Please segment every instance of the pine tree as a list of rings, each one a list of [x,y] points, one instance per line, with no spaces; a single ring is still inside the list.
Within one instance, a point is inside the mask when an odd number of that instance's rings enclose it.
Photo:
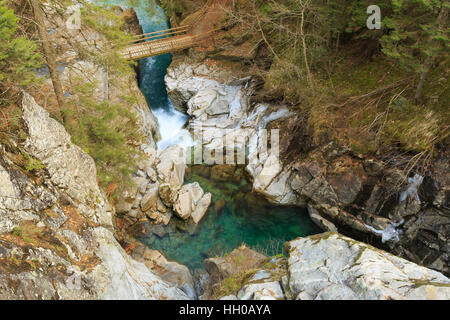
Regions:
[[[0,1],[0,82],[4,91],[11,85],[24,85],[29,83],[35,79],[33,70],[40,67],[40,56],[36,51],[36,47],[35,43],[24,38],[16,36],[16,31],[18,27],[17,23],[18,19],[15,15],[13,11],[6,6],[5,1]]]
[[[391,17],[387,17],[383,21],[390,32],[381,38],[382,51],[388,56],[398,61],[401,66],[420,75],[420,79],[416,90],[415,99],[417,103],[421,95],[426,76],[432,66],[438,59],[446,54],[449,45],[448,30],[448,14],[449,2],[445,0],[392,0],[393,13]]]
[[[31,0],[32,5],[35,19],[37,24],[41,40],[42,46],[44,52],[53,86],[56,97],[60,108],[62,108],[64,101],[64,95],[62,86],[60,81],[56,64],[56,60],[55,55],[52,49],[45,26],[44,16],[38,0]]]

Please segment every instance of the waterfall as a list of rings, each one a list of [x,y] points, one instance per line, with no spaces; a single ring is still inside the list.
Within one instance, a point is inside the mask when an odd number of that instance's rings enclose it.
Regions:
[[[145,96],[151,108],[153,113],[158,120],[162,139],[157,144],[159,150],[163,150],[169,146],[178,144],[183,147],[189,147],[193,145],[193,140],[190,133],[183,128],[188,119],[187,115],[175,109],[167,93],[164,78],[172,59],[171,53],[144,59],[139,61],[140,70],[139,83],[141,90]],[[170,26],[164,11],[161,7],[156,4],[154,0],[139,0],[129,2],[134,9],[145,34],[170,28]],[[98,1],[111,5],[117,5],[122,7],[128,1],[112,0],[106,1]]]

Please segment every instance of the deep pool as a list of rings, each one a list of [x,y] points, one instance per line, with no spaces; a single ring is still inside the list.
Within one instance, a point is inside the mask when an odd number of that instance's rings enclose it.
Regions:
[[[231,251],[244,243],[270,256],[284,253],[284,242],[299,237],[322,232],[310,219],[305,209],[297,207],[285,207],[275,206],[251,191],[248,183],[244,177],[239,182],[225,183],[193,174],[187,183],[195,181],[199,182],[203,189],[213,194],[213,201],[205,216],[198,226],[186,224],[174,216],[166,230],[167,234],[161,237],[151,232],[138,239],[151,248],[163,251],[168,259],[177,261],[188,266],[191,270],[203,267],[202,263],[205,258],[219,256]]]
[[[175,217],[171,219],[169,226],[162,228],[161,226],[153,227],[148,224],[146,234],[137,238],[149,247],[164,252],[167,258],[187,265],[191,270],[201,268],[203,259],[221,255],[234,249],[244,243],[269,255],[283,254],[284,241],[321,232],[312,222],[304,208],[276,207],[251,192],[251,187],[241,172],[237,171],[235,182],[226,182],[215,181],[207,174],[208,168],[199,168],[201,174],[192,174],[187,183],[198,181],[203,189],[213,194],[213,201],[207,213],[198,226],[186,223]],[[182,128],[188,117],[175,110],[167,94],[164,78],[172,58],[170,54],[141,60],[139,80],[140,87],[159,122],[162,139],[157,145],[161,150],[172,144],[191,146],[190,134]],[[135,10],[145,33],[165,29],[169,27],[164,11],[154,0],[137,0],[131,1],[111,0],[99,1],[112,5],[131,5]]]

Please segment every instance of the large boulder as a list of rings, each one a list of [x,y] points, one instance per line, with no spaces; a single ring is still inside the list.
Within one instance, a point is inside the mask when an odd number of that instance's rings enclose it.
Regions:
[[[179,190],[178,197],[174,205],[175,212],[180,218],[184,219],[188,219],[195,208],[198,202],[203,197],[204,191],[197,182],[185,185]]]
[[[205,193],[197,181],[183,186],[178,193],[178,197],[174,204],[174,209],[176,214],[181,218],[186,220],[192,217],[194,223],[198,223],[202,218],[206,212],[211,202],[211,193]]]
[[[328,300],[343,299],[385,300],[396,299],[441,299],[448,300],[450,296],[450,280],[440,273],[413,263],[368,245],[336,233],[326,233],[298,239],[289,242],[286,249],[289,253],[288,263],[289,281],[289,293],[293,298],[302,299]]]
[[[211,193],[206,193],[200,200],[197,204],[194,210],[191,214],[194,223],[199,223],[202,218],[203,218],[211,203],[212,197]]]
[[[158,176],[161,182],[170,184],[171,187],[175,189],[180,187],[184,182],[184,178],[186,167],[186,154],[184,149],[177,145],[175,146],[171,146],[163,151],[161,153],[158,158],[158,163],[156,167]]]
[[[162,279],[167,282],[176,286],[185,292],[191,298],[195,299],[196,295],[194,287],[194,281],[189,269],[185,266],[174,261],[170,261],[159,251],[150,249],[145,247],[142,254],[132,254],[138,261],[142,262],[151,270]]]

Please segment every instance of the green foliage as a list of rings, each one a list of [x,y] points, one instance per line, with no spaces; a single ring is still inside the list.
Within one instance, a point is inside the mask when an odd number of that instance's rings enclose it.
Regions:
[[[118,188],[110,195],[113,197],[124,189],[129,188],[132,184],[131,175],[136,169],[136,162],[138,158],[137,146],[142,138],[138,131],[137,116],[133,111],[132,105],[136,103],[138,99],[135,95],[114,97],[114,102],[108,100],[104,101],[98,94],[100,84],[94,80],[80,77],[71,78],[70,97],[63,110],[66,128],[71,135],[73,143],[79,146],[95,160],[100,186],[106,189],[110,183],[118,184]],[[132,66],[136,63],[128,61],[121,56],[121,44],[132,41],[133,37],[123,31],[124,20],[112,6],[103,6],[83,0],[82,15],[82,28],[87,28],[103,36],[102,47],[94,46],[76,46],[79,56],[102,68],[108,75],[108,87],[125,92],[130,89],[127,82],[135,76]]]
[[[131,184],[131,177],[136,168],[137,153],[136,148],[132,143],[139,142],[141,138],[136,128],[137,117],[129,108],[130,97],[123,97],[119,103],[102,102],[95,99],[96,83],[86,83],[83,78],[73,80],[73,89],[76,96],[63,111],[69,120],[66,126],[72,137],[72,141],[93,157],[96,163],[101,186],[105,187],[112,182],[120,183],[121,187],[126,188]]]
[[[24,152],[21,153],[26,162],[25,166],[25,170],[28,172],[31,172],[40,170],[45,168],[44,164],[38,159],[36,159]]]
[[[259,36],[269,50],[271,61],[254,65],[255,72],[265,80],[264,97],[283,99],[290,104],[306,106],[309,111],[315,142],[319,143],[335,139],[352,147],[355,151],[363,153],[385,152],[395,150],[431,155],[438,144],[448,142],[448,61],[448,12],[449,0],[382,0],[378,1],[310,0],[256,0],[254,6],[242,4],[229,15],[232,22],[244,24],[247,33],[241,37]],[[381,9],[382,21],[380,30],[369,30],[366,26],[368,5],[377,4]],[[419,79],[424,80],[422,105],[418,105]]]
[[[383,21],[388,32],[380,40],[383,53],[392,58],[398,61],[400,65],[408,70],[418,73],[424,72],[427,62],[430,58],[433,59],[447,55],[449,44],[449,30],[447,26],[446,4],[446,0],[392,0],[392,15],[387,17]],[[441,13],[444,17],[439,17]]]
[[[88,2],[84,0],[81,12],[84,25],[103,35],[111,46],[102,50],[98,50],[94,45],[92,49],[88,48],[79,48],[80,54],[86,56],[95,63],[114,75],[119,75],[123,76],[133,74],[133,69],[129,67],[135,63],[123,59],[120,53],[120,45],[129,42],[133,40],[133,36],[126,33],[122,30],[125,21],[119,16],[115,10]]]
[[[40,56],[36,51],[36,47],[35,43],[24,38],[16,35],[18,19],[12,10],[7,7],[5,1],[0,1],[0,82],[3,89],[11,84],[18,85],[25,85],[35,80],[34,70],[40,67],[41,63]]]
[[[14,227],[12,230],[12,234],[17,237],[20,237],[22,235],[22,231],[20,227]]]
[[[162,0],[161,3],[162,8],[170,15],[182,15],[185,10],[186,10],[185,3],[184,1],[178,0]]]
[[[186,1],[180,0],[162,0],[161,2],[161,6],[169,17],[181,17],[185,14],[188,9],[186,5]]]

